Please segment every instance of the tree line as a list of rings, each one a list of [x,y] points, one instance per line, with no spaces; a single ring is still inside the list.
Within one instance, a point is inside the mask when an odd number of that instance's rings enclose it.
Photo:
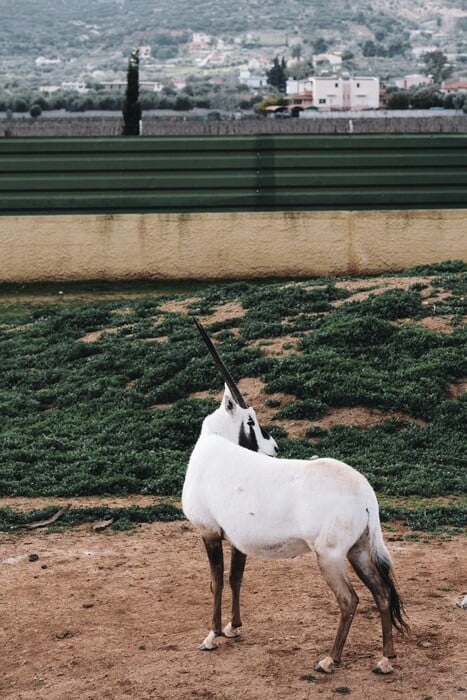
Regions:
[[[109,111],[121,111],[124,98],[123,94],[109,93],[100,90],[90,89],[85,95],[74,92],[68,92],[47,97],[39,93],[29,92],[23,92],[10,97],[0,96],[0,112],[9,112],[27,113],[34,104],[41,108],[39,113],[43,111],[65,110],[71,112],[81,112],[90,110]],[[211,107],[211,99],[207,97],[196,99],[185,93],[174,95],[169,92],[155,93],[147,91],[141,91],[139,99],[142,109],[166,109],[185,110],[197,107]]]
[[[164,110],[189,111],[196,108],[228,110],[257,108],[260,112],[269,104],[283,104],[289,70],[284,58],[274,57],[271,68],[266,72],[268,89],[256,94],[248,94],[248,87],[240,85],[212,85],[209,81],[193,78],[179,93],[168,84],[159,92],[139,90],[139,55],[134,51],[129,60],[127,76],[127,89],[125,95],[106,92],[103,85],[93,84],[84,95],[74,92],[57,93],[49,97],[30,91],[13,95],[0,95],[0,111],[9,112],[29,113],[33,117],[38,117],[44,111],[65,109],[70,112],[101,111],[111,111],[128,110],[132,92],[136,94],[135,100],[140,117],[143,110]],[[426,54],[423,58],[428,83],[408,89],[388,88],[385,106],[389,109],[427,109],[431,108],[462,109],[467,112],[467,93],[445,93],[440,90],[440,83],[452,73],[452,66],[448,64],[446,56],[440,50]],[[307,75],[313,71],[312,63],[306,62]],[[294,66],[294,77],[296,77],[296,66]]]
[[[420,109],[429,109],[434,108],[462,110],[467,113],[467,93],[463,92],[459,93],[446,93],[442,92],[434,86],[430,85],[421,85],[406,89],[394,88],[388,91],[388,95],[386,103],[387,108],[393,110]]]
[[[33,117],[39,117],[44,111],[63,110],[76,113],[88,111],[121,111],[124,97],[118,94],[110,94],[92,90],[85,95],[70,93],[49,98],[34,93],[22,94],[7,99],[0,97],[0,112],[29,114]],[[263,108],[270,104],[280,104],[284,99],[283,94],[247,98],[230,94],[220,95],[216,94],[199,97],[183,92],[176,95],[141,91],[138,100],[142,111],[155,110],[190,111],[196,108],[228,110],[249,110],[256,107]],[[467,111],[467,93],[444,93],[429,84],[406,89],[398,88],[388,89],[385,107],[392,110],[444,108]]]

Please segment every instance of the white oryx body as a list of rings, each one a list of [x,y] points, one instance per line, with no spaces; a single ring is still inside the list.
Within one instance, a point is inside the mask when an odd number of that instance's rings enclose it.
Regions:
[[[366,479],[358,472],[343,462],[332,459],[299,460],[274,458],[239,446],[218,435],[202,434],[191,455],[183,491],[183,509],[188,519],[205,535],[222,534],[224,539],[249,556],[273,558],[291,558],[317,548],[332,548],[336,556],[346,557],[348,551],[368,528],[373,545],[389,559],[382,537],[375,494]]]
[[[373,595],[381,617],[383,640],[383,656],[373,670],[379,673],[390,673],[393,669],[388,659],[394,656],[392,625],[402,631],[409,628],[403,617],[401,601],[392,575],[392,563],[383,539],[376,496],[366,478],[346,463],[330,458],[304,460],[275,458],[278,449],[275,441],[259,424],[253,409],[247,405],[202,326],[197,321],[197,326],[226,382],[224,396],[220,406],[203,421],[201,433],[190,458],[182,494],[182,505],[186,516],[201,532],[211,568],[211,584],[214,600],[211,630],[200,646],[204,650],[215,649],[217,636],[237,637],[242,624],[240,613],[240,592],[246,557],[291,558],[314,550],[323,577],[335,595],[340,609],[340,622],[330,654],[316,665],[317,670],[329,673],[340,658],[359,599],[345,572],[346,559]],[[231,543],[232,552],[229,582],[232,590],[232,612],[230,622],[222,629],[222,597],[224,570],[222,540]]]

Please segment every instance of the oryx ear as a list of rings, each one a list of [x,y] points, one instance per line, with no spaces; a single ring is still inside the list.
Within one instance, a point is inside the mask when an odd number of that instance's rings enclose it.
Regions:
[[[224,394],[223,401],[226,411],[232,414],[235,412],[237,405],[235,401],[232,396],[231,391],[226,383],[224,386]]]

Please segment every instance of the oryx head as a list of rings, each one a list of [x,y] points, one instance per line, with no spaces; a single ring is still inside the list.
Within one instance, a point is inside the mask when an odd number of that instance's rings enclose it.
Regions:
[[[277,442],[259,425],[254,408],[249,407],[229,372],[225,366],[211,340],[200,322],[195,318],[195,323],[213,358],[224,380],[224,394],[220,407],[206,418],[203,423],[202,432],[218,434],[232,442],[256,452],[260,452],[272,456],[276,456],[278,452]]]

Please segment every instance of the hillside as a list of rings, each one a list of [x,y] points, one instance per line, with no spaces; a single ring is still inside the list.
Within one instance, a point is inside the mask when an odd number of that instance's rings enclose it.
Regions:
[[[37,0],[33,3],[23,0],[4,0],[1,4],[3,30],[0,37],[0,82],[9,90],[19,86],[32,88],[61,81],[83,79],[89,81],[124,79],[128,55],[135,46],[145,44],[151,47],[151,58],[142,65],[142,79],[155,79],[210,72],[238,75],[239,67],[251,60],[270,60],[279,52],[289,60],[306,59],[321,50],[347,52],[347,68],[354,71],[384,75],[417,70],[417,61],[411,53],[413,47],[426,45],[439,48],[455,56],[458,70],[465,68],[467,13],[464,0],[439,0],[435,1],[406,0],[396,3],[385,0],[376,0],[370,4],[361,0],[316,0],[306,3],[290,0],[272,2],[239,0],[234,4],[227,0],[193,3],[189,0],[161,0],[157,4],[149,0],[79,0]],[[207,53],[220,49],[226,54],[215,64],[199,68]],[[207,45],[198,48],[192,44],[193,32],[205,32],[210,36]],[[366,41],[374,42],[376,54],[368,50],[361,52]],[[36,63],[41,56],[45,61]]]
[[[292,282],[241,282],[200,284],[177,290],[160,284],[54,286],[32,294],[22,287],[5,287],[0,306],[0,402],[3,418],[0,467],[0,496],[73,496],[134,493],[178,495],[187,462],[204,416],[213,408],[222,382],[196,331],[192,316],[199,317],[216,340],[222,356],[264,424],[268,421],[284,456],[307,457],[314,453],[344,458],[363,472],[379,492],[388,496],[444,497],[465,491],[463,465],[465,412],[465,265],[459,262],[371,279],[337,279],[329,277]],[[448,521],[454,524],[458,515],[455,508]]]
[[[217,35],[249,32],[254,34],[266,30],[284,30],[291,36],[296,33],[312,37],[314,33],[326,31],[331,36],[345,38],[351,28],[360,25],[362,33],[374,34],[383,27],[389,32],[396,33],[401,30],[431,31],[436,27],[440,36],[447,34],[462,37],[466,14],[464,0],[401,0],[397,4],[386,0],[375,0],[370,4],[362,0],[315,0],[305,3],[295,0],[274,1],[256,0],[257,2],[221,0],[200,3],[189,0],[161,0],[157,3],[147,0],[55,0],[37,0],[32,4],[26,0],[2,0],[3,22],[7,30],[3,34],[2,45],[17,55],[41,48],[59,49],[67,39],[88,46],[103,45],[112,37],[133,46],[135,39],[154,37],[163,30],[189,30]],[[123,45],[115,43],[115,48]]]

